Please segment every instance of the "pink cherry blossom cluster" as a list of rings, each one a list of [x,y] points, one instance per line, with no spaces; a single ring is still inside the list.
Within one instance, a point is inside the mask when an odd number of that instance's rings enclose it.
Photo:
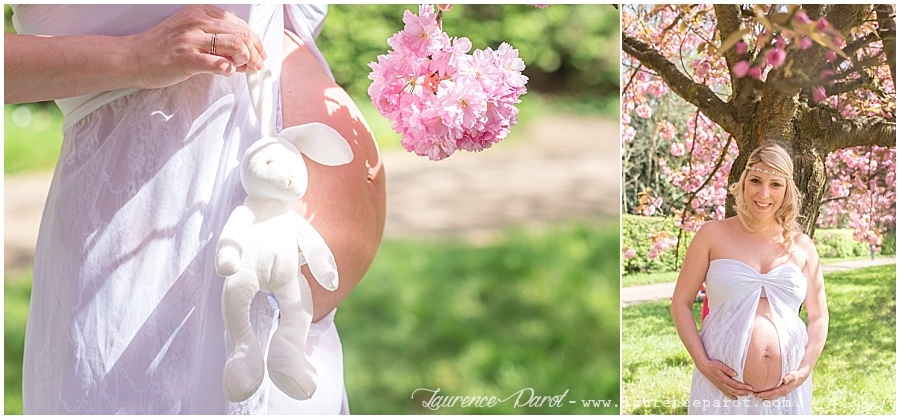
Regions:
[[[773,69],[781,67],[788,63],[788,50],[806,50],[813,46],[814,40],[827,48],[826,57],[829,62],[837,60],[838,55],[835,51],[844,45],[843,37],[830,24],[824,17],[816,21],[811,21],[806,13],[798,8],[787,22],[781,25],[772,24],[772,30],[765,29],[756,36],[756,54],[752,56],[748,55],[750,48],[747,43],[742,40],[734,44],[738,56],[744,58],[733,65],[732,71],[736,77],[741,78],[748,76],[758,80],[763,78],[767,68]],[[824,100],[825,92],[824,87],[818,86],[813,90],[813,97],[816,102]]]
[[[476,50],[470,55],[471,43],[466,37],[451,39],[441,28],[432,5],[421,5],[418,16],[407,10],[403,15],[404,29],[387,40],[391,48],[386,55],[378,55],[377,61],[369,64],[372,70],[368,77],[373,82],[367,91],[380,115],[392,121],[392,128],[401,135],[401,144],[406,150],[433,160],[442,160],[460,149],[475,152],[488,148],[505,138],[517,121],[519,97],[526,92],[527,77],[521,74],[525,66],[516,49],[504,42],[498,49]]]
[[[661,231],[650,235],[650,238],[652,245],[647,254],[647,258],[652,260],[658,258],[660,253],[668,250],[678,244],[678,238],[671,235],[665,231]]]
[[[654,197],[650,188],[640,194],[639,199],[639,204],[636,208],[637,214],[644,216],[653,216],[663,204],[663,199],[659,197]]]

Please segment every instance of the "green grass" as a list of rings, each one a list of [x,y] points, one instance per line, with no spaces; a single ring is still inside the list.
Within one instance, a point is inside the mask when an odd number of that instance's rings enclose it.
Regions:
[[[830,317],[828,341],[814,371],[813,398],[813,414],[875,414],[890,415],[896,413],[896,353],[896,265],[885,265],[857,270],[831,273],[825,277]],[[681,405],[688,400],[693,364],[677,335],[669,313],[669,301],[660,301],[629,306],[622,309],[622,348],[623,414],[684,414],[687,409]],[[694,309],[699,323],[699,303]]]
[[[561,407],[515,407],[515,397],[492,408],[445,408],[435,412],[459,414],[476,413],[507,414],[551,413],[618,414],[619,393],[619,340],[618,235],[615,222],[574,222],[541,229],[512,228],[502,232],[488,244],[474,244],[461,239],[423,240],[391,240],[384,242],[367,276],[342,305],[336,317],[345,352],[345,378],[353,414],[432,414],[421,404],[429,398],[423,391],[412,397],[416,388],[441,389],[441,396],[495,396],[501,400],[529,387],[539,396],[567,395]],[[21,366],[25,319],[30,291],[30,271],[22,277],[8,278],[5,286],[6,414],[21,413]],[[583,407],[580,400],[613,400],[610,408]]]
[[[31,275],[30,271],[11,274],[7,271],[4,281],[4,398],[4,413],[9,414],[22,414],[22,407],[21,390],[23,349],[26,321],[31,290]]]

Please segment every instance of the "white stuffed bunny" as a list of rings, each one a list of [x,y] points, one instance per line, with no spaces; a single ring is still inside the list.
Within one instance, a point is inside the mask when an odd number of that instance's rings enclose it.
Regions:
[[[288,396],[300,400],[310,399],[317,387],[317,373],[303,352],[313,316],[313,305],[310,287],[300,270],[302,263],[307,263],[312,274],[323,287],[332,291],[338,287],[338,273],[333,255],[322,237],[307,220],[289,208],[306,192],[308,181],[307,170],[301,152],[316,162],[331,166],[346,164],[352,160],[353,154],[346,140],[332,128],[320,123],[313,123],[287,128],[275,135],[274,121],[271,117],[273,92],[271,76],[263,70],[259,73],[247,72],[248,84],[264,137],[251,145],[244,154],[240,170],[241,183],[248,195],[243,204],[234,209],[223,228],[217,244],[215,266],[217,274],[225,278],[222,305],[225,326],[233,350],[225,365],[223,386],[226,398],[236,403],[245,400],[256,392],[264,378],[264,358],[259,344],[251,328],[249,311],[251,302],[258,291],[270,292],[277,298],[280,309],[280,319],[268,349],[268,370],[271,381]]]

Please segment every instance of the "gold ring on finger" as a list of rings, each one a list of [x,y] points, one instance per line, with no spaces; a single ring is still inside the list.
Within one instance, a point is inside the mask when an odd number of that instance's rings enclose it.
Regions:
[[[215,32],[212,36],[210,46],[210,54],[215,55],[216,55],[217,42],[217,38],[218,34],[216,33]]]

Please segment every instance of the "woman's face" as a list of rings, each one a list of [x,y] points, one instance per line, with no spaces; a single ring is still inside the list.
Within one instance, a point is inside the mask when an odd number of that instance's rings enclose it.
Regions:
[[[786,181],[784,177],[773,175],[752,170],[748,170],[744,183],[744,200],[751,214],[755,219],[762,220],[767,220],[773,217],[775,213],[781,206],[784,200],[786,189]],[[777,172],[777,170],[763,163],[757,163],[750,166],[773,172]]]

